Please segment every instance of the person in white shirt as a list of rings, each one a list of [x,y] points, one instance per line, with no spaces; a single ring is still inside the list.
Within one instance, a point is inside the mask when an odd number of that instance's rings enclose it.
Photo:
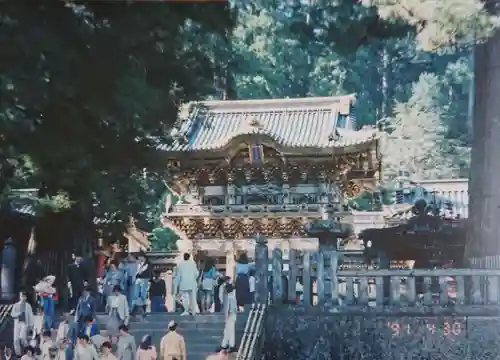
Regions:
[[[63,344],[65,339],[69,339],[71,337],[70,330],[70,325],[71,315],[67,313],[62,316],[62,320],[59,324],[59,326],[57,329],[56,339],[56,343],[61,344],[62,342]]]
[[[48,360],[51,358],[50,353],[50,349],[54,348],[55,346],[54,342],[52,340],[51,336],[51,332],[50,330],[46,330],[42,333],[42,337],[40,345],[41,357],[42,360]]]
[[[24,350],[24,354],[21,358],[21,360],[34,360],[36,359],[35,354],[35,349],[31,346],[26,346]]]
[[[99,360],[99,357],[94,345],[90,344],[90,340],[88,336],[82,333],[78,338],[78,342],[75,348],[74,355],[74,360]]]
[[[225,287],[227,295],[226,302],[224,303],[225,323],[223,338],[221,344],[221,348],[230,351],[228,352],[233,352],[237,351],[235,344],[235,332],[236,318],[238,310],[235,291],[233,284],[227,284]]]
[[[193,315],[197,313],[197,300],[198,278],[199,272],[196,263],[191,258],[190,253],[184,253],[183,258],[184,260],[179,263],[175,271],[174,286],[177,293],[179,293],[182,298],[182,302],[184,309],[183,315]]]
[[[22,354],[21,351],[24,346],[28,345],[28,332],[32,330],[34,325],[34,316],[33,311],[31,305],[27,301],[27,293],[24,292],[20,294],[20,300],[12,306],[11,315],[14,319],[14,332],[13,336],[14,348],[15,353],[19,358]]]
[[[256,282],[255,275],[255,271],[253,268],[249,273],[249,296],[251,300],[252,304],[255,300],[255,290]]]
[[[119,327],[122,325],[127,325],[129,320],[129,311],[128,302],[126,296],[121,293],[121,289],[119,285],[117,285],[113,288],[113,292],[107,299],[106,311],[107,311],[109,318],[108,317],[107,332],[108,336],[117,336],[119,333]]]
[[[297,305],[303,303],[303,293],[304,289],[302,284],[301,284],[299,279],[297,277],[296,284],[296,303]]]

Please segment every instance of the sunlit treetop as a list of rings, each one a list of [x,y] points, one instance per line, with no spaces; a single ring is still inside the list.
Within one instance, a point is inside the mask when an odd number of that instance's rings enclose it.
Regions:
[[[486,39],[500,24],[499,17],[491,14],[486,8],[481,0],[362,0],[364,6],[377,8],[378,13],[382,19],[403,21],[414,27],[417,33],[418,44],[423,50],[432,51],[453,45],[471,44]]]

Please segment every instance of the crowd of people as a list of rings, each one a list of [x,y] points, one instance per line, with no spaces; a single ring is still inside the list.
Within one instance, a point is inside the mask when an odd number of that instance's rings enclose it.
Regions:
[[[173,296],[175,300],[175,308],[167,309],[166,302],[167,292],[166,283],[152,267],[145,256],[129,256],[119,263],[113,260],[109,261],[106,271],[98,281],[98,291],[93,290],[89,284],[88,267],[82,257],[76,256],[68,270],[69,306],[63,313],[60,320],[56,319],[57,292],[54,285],[55,277],[51,275],[45,276],[32,288],[38,297],[34,305],[30,298],[30,293],[21,292],[19,300],[12,308],[11,316],[14,320],[14,346],[13,351],[3,345],[0,349],[2,360],[13,356],[27,360],[34,358],[46,360],[52,359],[63,360],[154,360],[159,356],[164,360],[186,360],[186,351],[183,337],[176,332],[177,325],[174,321],[168,324],[169,331],[162,340],[158,355],[151,341],[151,337],[146,336],[137,348],[133,335],[128,334],[128,327],[131,316],[137,315],[147,322],[148,304],[150,312],[179,311],[183,316],[209,312],[225,312],[225,326],[218,354],[222,355],[236,351],[235,327],[237,314],[253,302],[255,287],[254,268],[245,253],[237,260],[234,280],[217,271],[214,262],[208,258],[200,271],[190,254],[186,253],[173,271]],[[107,317],[104,329],[100,329],[95,318],[99,311],[104,311]],[[35,316],[38,308],[41,316]],[[43,319],[37,326],[37,318]]]

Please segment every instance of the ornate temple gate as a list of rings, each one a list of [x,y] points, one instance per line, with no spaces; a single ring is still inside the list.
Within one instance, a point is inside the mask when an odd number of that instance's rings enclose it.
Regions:
[[[210,101],[188,104],[181,109],[182,128],[176,130],[174,142],[163,147],[169,175],[169,190],[161,223],[179,236],[177,244],[180,251],[193,251],[201,261],[209,256],[218,259],[220,269],[224,266],[230,275],[238,252],[245,251],[252,257],[255,238],[265,237],[272,246],[307,250],[325,244],[337,244],[339,240],[353,235],[353,216],[345,201],[367,188],[373,188],[379,179],[380,158],[379,147],[379,132],[374,128],[356,129],[351,114],[356,103],[353,95],[338,97],[237,101]]]

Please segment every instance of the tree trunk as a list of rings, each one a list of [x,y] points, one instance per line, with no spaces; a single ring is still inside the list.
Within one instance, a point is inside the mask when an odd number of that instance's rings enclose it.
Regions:
[[[470,194],[467,239],[465,255],[473,267],[496,267],[500,265],[497,261],[500,257],[500,188],[498,181],[500,177],[500,162],[498,158],[500,151],[500,102],[497,97],[500,92],[500,30],[496,32],[487,42],[476,46],[474,64],[475,80],[473,136],[473,141],[469,190]]]

